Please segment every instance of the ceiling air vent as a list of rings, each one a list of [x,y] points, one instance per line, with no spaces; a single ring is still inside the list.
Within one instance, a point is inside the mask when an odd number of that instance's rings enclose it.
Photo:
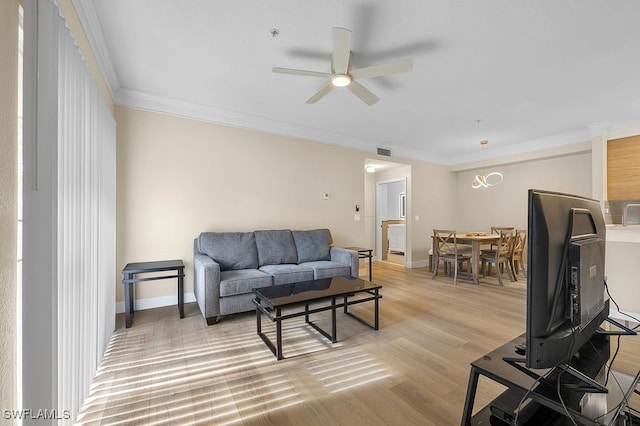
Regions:
[[[382,156],[391,157],[391,150],[389,149],[381,148],[377,148],[377,154]]]

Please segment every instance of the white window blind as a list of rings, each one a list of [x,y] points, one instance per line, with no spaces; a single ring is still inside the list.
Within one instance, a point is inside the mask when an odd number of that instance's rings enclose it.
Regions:
[[[23,314],[24,351],[23,373],[23,408],[56,410],[55,424],[72,424],[82,401],[88,393],[91,380],[115,326],[115,121],[57,6],[51,0],[25,0],[25,66],[38,69],[32,76],[33,93],[25,94],[25,164]],[[26,50],[30,48],[36,50],[30,56]],[[48,363],[45,368],[36,364],[43,362]],[[52,297],[41,297],[42,292]]]

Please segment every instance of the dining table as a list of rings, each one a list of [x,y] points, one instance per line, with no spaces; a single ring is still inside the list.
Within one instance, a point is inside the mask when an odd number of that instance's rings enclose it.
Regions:
[[[500,235],[481,232],[469,232],[465,233],[456,233],[456,243],[459,244],[471,245],[471,262],[472,282],[477,285],[479,282],[479,264],[480,260],[481,246],[485,245],[497,244],[499,241]]]

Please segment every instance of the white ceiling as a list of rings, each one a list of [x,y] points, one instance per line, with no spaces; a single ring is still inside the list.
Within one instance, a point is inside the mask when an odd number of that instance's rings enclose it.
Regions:
[[[640,0],[410,0],[384,1],[324,0],[73,0],[116,103],[205,119],[221,123],[357,148],[375,153],[377,146],[391,149],[394,155],[453,165],[480,159],[480,139],[490,140],[487,158],[522,153],[591,139],[591,124],[607,122],[612,124],[640,121]],[[325,84],[324,80],[272,73],[273,66],[330,72],[331,28],[337,26],[351,29],[354,68],[411,57],[414,61],[413,72],[358,80],[381,99],[369,107],[346,89],[335,89],[315,105],[304,102]],[[270,35],[273,28],[279,31],[277,38]]]

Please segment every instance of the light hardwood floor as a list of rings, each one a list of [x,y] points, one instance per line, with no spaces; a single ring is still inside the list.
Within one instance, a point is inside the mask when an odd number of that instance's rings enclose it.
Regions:
[[[257,335],[254,312],[225,317],[217,324],[207,327],[195,304],[185,305],[186,318],[179,319],[176,306],[136,312],[132,328],[125,330],[123,318],[119,316],[116,330],[78,419],[80,424],[125,425],[180,425],[184,424],[251,425],[437,425],[460,424],[471,361],[524,332],[525,324],[525,285],[523,280],[500,287],[490,277],[475,286],[460,280],[455,287],[447,276],[432,280],[428,268],[406,269],[389,263],[373,263],[373,281],[382,284],[380,308],[380,329],[376,332],[340,313],[338,317],[338,343],[332,344],[298,318],[284,322],[284,360],[278,362]],[[501,392],[501,386],[481,377],[475,405],[477,411]],[[367,304],[352,306],[352,310],[365,318],[373,309]],[[313,317],[318,324],[329,329],[329,314],[325,312]],[[631,369],[638,365],[634,356],[620,362]],[[272,325],[263,320],[263,329],[272,330]],[[362,265],[361,276],[369,274]]]

